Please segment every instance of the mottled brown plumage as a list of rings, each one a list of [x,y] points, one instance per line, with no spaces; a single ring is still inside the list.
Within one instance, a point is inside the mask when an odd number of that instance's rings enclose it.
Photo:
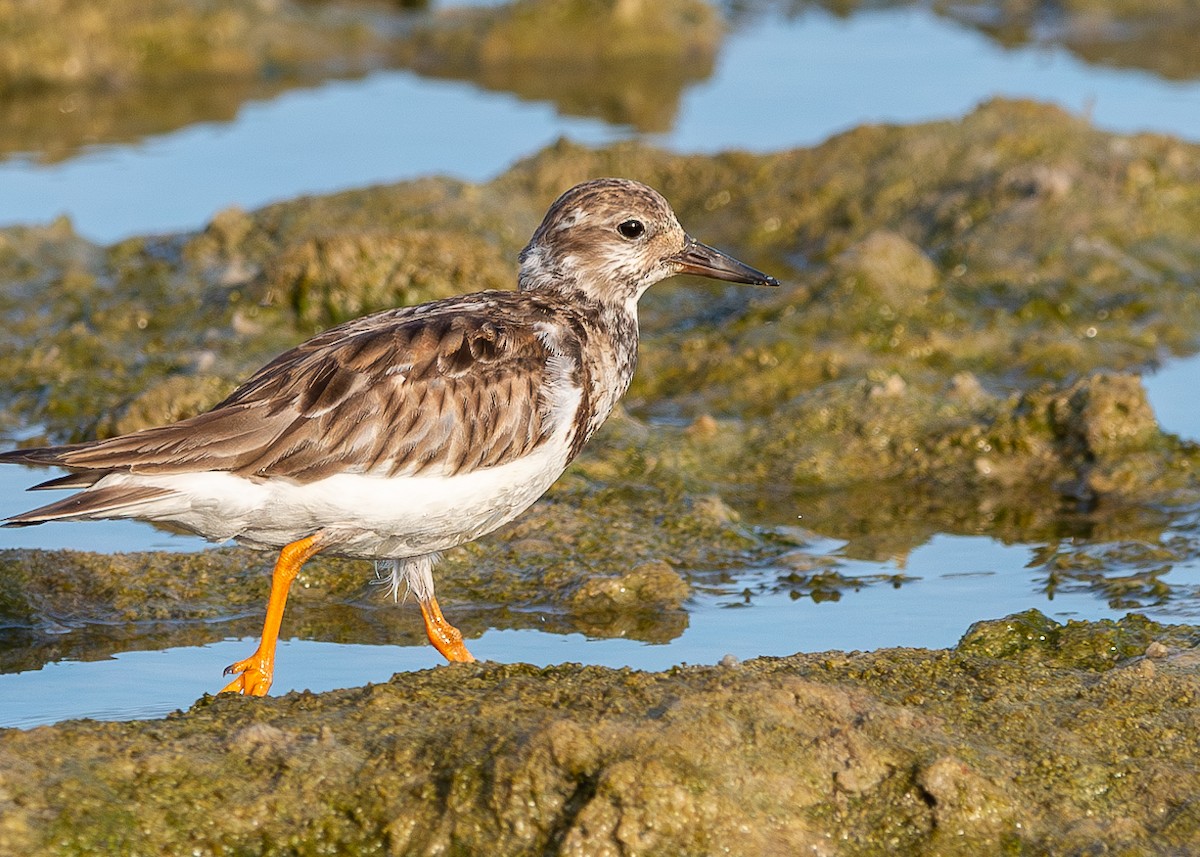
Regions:
[[[554,203],[521,255],[517,292],[483,292],[377,313],[328,330],[274,359],[212,410],[180,422],[102,441],[3,453],[1,461],[56,465],[73,472],[36,487],[83,489],[63,500],[8,519],[9,526],[120,516],[168,522],[216,539],[282,549],[262,644],[254,658],[234,666],[240,675],[227,689],[259,694],[269,686],[271,657],[288,583],[301,563],[317,552],[392,560],[394,585],[404,579],[419,597],[431,640],[452,660],[471,657],[437,607],[430,570],[434,553],[487,533],[516,516],[540,496],[605,420],[633,378],[638,338],[636,301],[650,285],[679,272],[774,286],[775,280],[687,237],[663,197],[644,185],[622,179],[600,179],[571,188]]]
[[[525,455],[547,438],[546,407],[539,392],[550,378],[552,352],[539,335],[539,325],[562,326],[567,332],[560,347],[578,363],[588,323],[574,306],[513,292],[491,292],[451,298],[418,307],[392,310],[336,327],[276,358],[210,411],[176,423],[94,443],[7,453],[9,459],[87,469],[97,476],[114,470],[143,474],[183,473],[199,469],[224,471],[252,478],[285,477],[306,483],[339,472],[401,476],[433,471],[446,475],[506,463]],[[577,374],[571,382],[591,386],[598,380]]]

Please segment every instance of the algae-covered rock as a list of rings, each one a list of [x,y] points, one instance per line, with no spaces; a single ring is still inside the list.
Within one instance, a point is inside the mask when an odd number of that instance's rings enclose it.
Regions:
[[[1053,402],[1051,416],[1055,431],[1084,455],[1100,460],[1131,453],[1151,442],[1157,431],[1157,423],[1139,378],[1133,376],[1100,374],[1085,385],[1079,384],[1066,391],[1062,397]]]
[[[629,637],[655,642],[665,642],[683,632],[687,626],[687,618],[681,607],[691,591],[688,582],[663,559],[638,564],[625,573],[614,576],[596,576],[584,580],[568,601],[572,621],[582,632],[594,637]],[[675,622],[663,622],[665,616],[674,616]]]
[[[1119,622],[1106,621],[1092,622],[1069,621],[1064,625],[1054,622],[1035,609],[1003,619],[979,622],[971,626],[956,648],[963,653],[1048,666],[1059,665],[1073,669],[1108,670],[1118,663],[1145,654],[1160,626],[1136,614],[1131,614]],[[1200,639],[1194,636],[1184,639],[1190,646]]]
[[[324,4],[214,0],[107,0],[103,2],[56,2],[4,2],[0,9],[0,153],[27,152],[45,160],[60,160],[86,144],[135,140],[200,121],[232,120],[246,100],[270,97],[295,86],[309,84],[330,76],[361,73],[386,63],[389,41],[375,22],[389,17],[383,9],[371,16],[331,10]]]
[[[631,607],[653,610],[678,608],[690,593],[686,581],[663,560],[639,564],[621,576],[593,578],[586,581],[572,596],[571,603],[576,610],[583,612],[603,612]]]
[[[219,400],[228,392],[228,385],[223,379],[207,376],[196,379],[181,375],[173,375],[160,380],[153,381],[140,393],[123,407],[113,425],[113,433],[123,434],[154,426],[164,425],[193,415],[206,409]]]
[[[147,371],[208,372],[228,381],[246,373],[324,318],[376,305],[410,285],[404,271],[417,260],[442,267],[438,241],[457,241],[470,250],[429,292],[466,286],[467,277],[515,282],[515,258],[550,201],[570,183],[597,174],[629,174],[664,189],[691,231],[785,277],[788,285],[777,293],[678,285],[653,290],[644,301],[642,365],[630,396],[650,414],[686,418],[759,415],[831,381],[898,376],[912,391],[968,371],[987,389],[1010,390],[1047,380],[1067,381],[1100,370],[1129,371],[1151,366],[1165,351],[1195,348],[1200,309],[1193,283],[1200,259],[1193,226],[1200,215],[1200,151],[1164,137],[1107,135],[1054,108],[994,101],[959,122],[857,129],[819,147],[766,155],[676,156],[629,143],[593,150],[563,142],[481,186],[431,179],[284,203],[215,223],[199,235],[130,242],[37,274],[39,305],[15,300],[1,308],[7,329],[39,331],[39,345],[18,337],[4,369],[14,381],[6,403],[55,435],[81,436],[77,386],[44,385],[47,367],[60,377],[93,371],[86,406],[110,412],[145,386],[145,375],[129,371],[139,360]],[[1033,166],[1070,171],[1073,190],[1062,196],[1023,176]],[[115,314],[68,315],[84,286]],[[29,266],[2,272],[15,294],[34,289]],[[103,358],[77,367],[65,361],[80,340]],[[401,269],[393,290],[377,284],[392,261]],[[111,329],[121,318],[145,319],[146,327]],[[295,289],[305,316],[302,322],[287,296]],[[123,359],[104,343],[124,336]],[[12,230],[5,240],[25,245],[31,240]],[[346,306],[326,302],[346,292]]]
[[[852,280],[852,286],[870,291],[889,307],[902,308],[921,302],[926,294],[936,286],[939,276],[936,266],[916,245],[896,233],[880,230],[870,234],[857,244],[849,248],[833,260],[832,267],[835,276]]]
[[[1127,856],[1187,852],[1200,837],[1200,824],[1186,808],[1200,776],[1192,762],[1200,751],[1200,661],[1194,655],[1195,628],[1160,626],[1132,616],[1117,623],[1059,625],[1027,613],[993,624],[1004,638],[1010,625],[1039,629],[1057,644],[982,644],[989,631],[977,625],[957,650],[814,654],[648,673],[580,666],[460,665],[398,676],[382,686],[262,699],[211,696],[164,720],[121,723],[70,722],[29,731],[0,730],[0,852],[38,856],[90,853],[349,853],[626,854],[631,853],[884,855],[1066,854],[1115,849]],[[1128,651],[1155,649],[1155,658],[1097,658],[1117,638]]]
[[[1043,0],[968,0],[968,2],[938,2],[935,7],[939,13],[978,28],[1007,46],[1053,43],[1060,44],[1085,62],[1106,67],[1142,69],[1173,80],[1189,80],[1200,76],[1200,8],[1188,0],[1141,0],[1134,2],[1107,0],[1068,0],[1050,3]]]
[[[421,23],[409,33],[400,48],[402,61],[423,75],[472,80],[489,89],[511,91],[523,98],[553,101],[562,112],[578,115],[597,115],[609,122],[632,125],[645,132],[670,129],[683,88],[710,75],[724,29],[716,8],[701,0],[521,0],[508,5],[486,8],[450,9]]]
[[[336,28],[331,18],[285,3],[193,2],[189,0],[150,0],[146,2],[110,2],[103,8],[91,3],[53,2],[32,4],[6,3],[0,8],[0,18],[6,37],[0,56],[0,93],[68,86],[119,87],[156,80],[175,80],[201,74],[218,80],[257,75],[272,66],[282,71],[290,66],[338,57],[345,40],[357,38],[364,48],[369,44],[368,34],[345,25]]]
[[[230,121],[247,100],[270,98],[298,86],[400,65],[431,76],[467,79],[526,98],[553,101],[564,111],[657,131],[669,127],[683,88],[710,75],[723,30],[720,14],[703,0],[528,0],[487,8],[413,11],[427,3],[296,2],[292,0],[244,3],[230,0],[111,0],[105,2],[0,3],[0,153],[29,153],[44,160],[60,160],[88,144],[136,140],[201,121]]]
[[[929,5],[935,14],[950,19],[958,26],[973,28],[1007,49],[1023,46],[1039,50],[1051,46],[1067,50],[1083,63],[1110,68],[1142,70],[1172,80],[1193,80],[1200,75],[1200,12],[1193,0],[1031,0],[939,0]],[[741,0],[728,4],[734,27],[746,20],[754,20],[768,10],[783,15],[794,14],[797,7],[820,7],[841,18],[885,8],[905,8],[914,5],[910,0],[803,0]]]
[[[361,233],[314,238],[288,249],[271,261],[264,275],[264,301],[282,300],[292,307],[298,324],[315,332],[354,318],[391,307],[413,304],[474,290],[512,288],[512,265],[493,244],[472,236],[460,236],[423,229],[391,234]]]

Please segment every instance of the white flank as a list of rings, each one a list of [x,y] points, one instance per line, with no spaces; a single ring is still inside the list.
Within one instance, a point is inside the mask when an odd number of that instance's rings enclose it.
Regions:
[[[255,480],[226,472],[203,472],[162,476],[111,474],[95,486],[148,485],[170,489],[173,494],[120,509],[118,516],[173,523],[216,541],[234,539],[249,546],[277,548],[324,529],[343,537],[330,553],[367,558],[415,556],[443,550],[473,539],[507,523],[531,505],[561,473],[566,463],[566,444],[550,441],[516,462],[463,474],[393,477],[341,473],[306,484],[279,477]]]

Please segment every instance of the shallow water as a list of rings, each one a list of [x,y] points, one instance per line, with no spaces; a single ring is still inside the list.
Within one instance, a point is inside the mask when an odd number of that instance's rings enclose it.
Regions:
[[[1117,618],[1125,613],[1112,610],[1090,593],[1070,593],[1048,600],[1024,567],[1032,553],[1028,545],[1005,546],[991,539],[941,535],[910,554],[904,572],[917,579],[898,587],[870,585],[833,603],[753,591],[767,578],[740,577],[734,592],[698,594],[689,604],[689,625],[682,635],[664,645],[621,639],[589,639],[580,634],[554,634],[531,630],[490,630],[468,644],[478,659],[546,665],[565,662],[659,670],[681,663],[712,664],[726,657],[785,656],[799,651],[864,650],[894,646],[943,647],[953,645],[976,618],[1003,615],[1035,607],[1059,620]],[[0,676],[0,726],[30,727],[68,718],[120,719],[161,716],[223,686],[222,667],[251,653],[258,641],[252,637],[203,646],[127,652],[99,661],[51,663],[41,669]],[[360,645],[291,639],[280,643],[273,695],[302,690],[321,691],[388,680],[394,673],[440,666],[442,659],[430,646]],[[845,573],[895,573],[895,565],[848,560]],[[412,604],[388,608],[416,612]],[[824,546],[834,553],[839,545],[831,541]]]
[[[426,80],[406,72],[381,72],[357,81],[338,81],[245,106],[234,122],[197,125],[127,146],[101,146],[49,167],[18,158],[0,164],[0,222],[37,222],[66,212],[86,236],[105,242],[136,233],[198,228],[217,209],[435,173],[484,179],[563,134],[588,144],[635,136],[629,128],[558,115],[552,107],[454,82]],[[1200,83],[1171,83],[1144,72],[1096,68],[1055,47],[1001,48],[978,32],[915,9],[864,12],[842,20],[816,10],[788,21],[769,14],[745,24],[726,39],[713,77],[685,91],[672,130],[647,139],[674,150],[708,151],[737,147],[762,151],[805,145],[864,122],[954,117],[994,95],[1029,96],[1087,112],[1100,127],[1123,131],[1153,129],[1200,141]],[[700,591],[689,604],[689,626],[678,638],[661,645],[523,630],[489,630],[470,644],[478,658],[544,664],[570,661],[647,669],[809,650],[952,645],[973,621],[1035,607],[1056,618],[1113,618],[1122,614],[1090,591],[1060,592],[1051,600],[1031,563],[1036,545],[1007,545],[986,537],[938,535],[900,561],[841,560],[844,575],[905,574],[910,580],[898,588],[878,583],[823,602],[770,592],[771,569],[760,569],[722,591]],[[0,676],[0,726],[31,726],[70,717],[113,719],[160,716],[222,686],[221,668],[251,651],[256,641],[243,637],[205,646],[127,652],[99,661],[52,663],[38,670]],[[286,639],[281,645],[274,693],[385,681],[395,672],[434,667],[441,660],[429,646],[375,646]],[[0,547],[70,548],[103,551],[202,550],[204,541],[129,522],[0,530]],[[1200,382],[1200,358],[1172,362],[1146,383],[1164,428],[1200,440],[1200,421],[1190,403]],[[20,490],[50,475],[20,468],[0,468],[0,516],[27,509],[42,498]],[[1184,601],[1148,616],[1175,621],[1200,619],[1200,603]],[[1182,586],[1200,584],[1200,569],[1184,562],[1163,577]],[[811,550],[837,555],[842,543],[818,539]]]
[[[1144,378],[1144,384],[1159,424],[1163,430],[1191,440],[1200,441],[1200,409],[1196,408],[1195,393],[1200,387],[1200,355],[1194,355],[1188,358],[1171,361],[1155,373]]]
[[[896,587],[881,582],[846,592],[837,600],[817,601],[772,591],[773,569],[761,569],[740,577],[729,588],[700,591],[688,602],[688,626],[681,635],[665,644],[523,630],[490,630],[468,643],[478,659],[545,665],[566,662],[657,670],[681,663],[712,664],[725,657],[785,656],[799,651],[866,650],[892,646],[951,647],[974,621],[1035,608],[1058,620],[1120,618],[1126,611],[1113,609],[1094,592],[1080,588],[1047,596],[1041,572],[1030,568],[1036,545],[1007,545],[987,537],[942,535],[914,550],[900,563],[842,559],[838,570],[848,577],[904,573],[906,582]],[[247,636],[209,645],[121,653],[104,660],[55,662],[37,670],[0,675],[0,726],[30,727],[69,718],[119,719],[162,716],[222,687],[224,666],[251,653],[258,640]],[[305,690],[320,691],[388,680],[394,673],[440,666],[441,658],[430,646],[362,645],[286,638],[286,618],[273,694]],[[142,523],[102,523],[35,527],[43,544],[53,545],[56,531],[77,540],[73,545],[95,550],[192,549],[204,546],[202,540],[166,534]],[[1200,621],[1200,601],[1174,601],[1166,608],[1137,611],[1162,622]],[[1200,565],[1180,562],[1163,579],[1177,586],[1200,585]],[[811,543],[811,551],[838,556],[842,543],[826,539]],[[0,529],[3,541],[22,540],[29,546],[36,539]],[[406,611],[417,614],[412,604],[383,607]]]

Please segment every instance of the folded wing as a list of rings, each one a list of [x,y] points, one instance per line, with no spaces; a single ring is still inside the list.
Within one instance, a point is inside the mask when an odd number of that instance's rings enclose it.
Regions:
[[[0,453],[0,461],[62,466],[73,471],[38,488],[88,488],[111,472],[164,475],[201,471],[226,471],[250,478],[284,477],[307,483],[342,471],[383,475],[452,474],[503,464],[526,455],[549,437],[553,421],[545,396],[548,374],[569,365],[547,345],[528,313],[514,311],[520,293],[498,292],[372,315],[328,331],[279,356],[210,411],[176,423],[95,442]],[[11,523],[35,523],[55,517],[82,517],[126,505],[129,498],[101,487],[11,519]]]

